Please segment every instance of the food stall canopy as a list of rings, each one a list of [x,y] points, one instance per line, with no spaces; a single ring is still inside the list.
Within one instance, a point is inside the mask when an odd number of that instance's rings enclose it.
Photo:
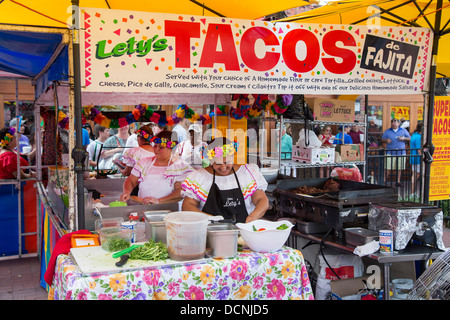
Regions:
[[[52,33],[21,31],[14,31],[0,30],[0,70],[11,74],[24,76],[32,79],[36,81],[36,90],[35,94],[36,98],[50,85],[52,81],[67,80],[68,68],[68,52],[67,47],[63,42],[63,34],[59,33]]]
[[[62,34],[55,34],[32,32],[26,32],[8,31],[0,30],[0,70],[33,78],[38,75],[47,64],[58,46],[62,40]]]
[[[106,9],[169,13],[211,16],[218,16],[247,19],[256,19],[276,13],[288,9],[318,3],[317,1],[278,0],[276,1],[260,1],[256,4],[254,0],[203,0],[199,1],[189,0],[153,1],[130,0],[126,1],[120,0],[79,0],[79,7],[101,8]],[[50,1],[46,0],[6,0],[0,2],[0,21],[7,24],[64,27],[70,17],[70,12],[71,0]]]

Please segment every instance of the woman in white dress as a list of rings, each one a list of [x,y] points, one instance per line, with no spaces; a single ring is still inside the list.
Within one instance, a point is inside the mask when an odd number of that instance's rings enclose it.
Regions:
[[[145,125],[135,132],[137,136],[138,147],[130,148],[125,149],[122,156],[122,164],[126,167],[120,170],[123,176],[129,176],[133,168],[138,161],[144,158],[150,157],[154,157],[153,147],[151,144],[151,139],[153,139],[153,132],[150,126]]]
[[[235,222],[242,222],[247,223],[262,218],[269,207],[268,199],[265,193],[268,184],[256,165],[252,164],[239,165],[234,163],[235,144],[224,138],[216,138],[207,147],[206,152],[210,162],[210,166],[198,170],[188,175],[182,184],[182,190],[181,194],[184,198],[182,208],[183,211],[197,211],[206,213],[212,215],[219,215],[223,216],[225,220],[231,220]]]
[[[138,197],[142,198],[145,204],[170,203],[182,200],[181,194],[181,183],[193,169],[185,162],[172,156],[172,152],[178,143],[171,140],[171,131],[162,131],[151,140],[154,142],[154,157],[144,158],[138,161],[125,181],[123,187],[123,192],[120,198],[123,201],[127,201],[130,197],[132,191],[139,183],[139,190]]]

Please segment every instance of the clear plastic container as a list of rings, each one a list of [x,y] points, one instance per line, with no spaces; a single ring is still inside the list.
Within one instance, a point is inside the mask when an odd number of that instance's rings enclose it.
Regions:
[[[100,229],[99,233],[100,235],[101,247],[105,250],[111,252],[119,251],[128,248],[131,244],[131,240],[133,236],[133,231],[130,229],[124,229],[120,227],[108,227]]]
[[[98,233],[99,233],[100,229],[105,228],[114,227],[118,227],[119,229],[124,221],[125,220],[121,217],[118,217],[114,218],[110,218],[100,219],[96,219],[95,224],[95,232]]]
[[[180,211],[170,213],[164,218],[166,227],[167,247],[169,255],[172,260],[183,261],[194,260],[204,258],[206,249],[208,219],[208,215],[198,212]]]

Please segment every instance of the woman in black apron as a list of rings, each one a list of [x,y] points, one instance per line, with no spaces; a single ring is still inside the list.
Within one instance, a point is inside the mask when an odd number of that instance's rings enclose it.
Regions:
[[[208,195],[201,211],[199,208],[199,201],[191,198],[185,197],[183,203],[182,211],[200,211],[212,215],[218,215],[223,216],[225,220],[246,223],[263,217],[268,207],[268,199],[263,190],[256,190],[253,194],[251,200],[254,205],[254,208],[251,213],[247,208],[239,179],[236,173],[242,166],[233,163],[234,157],[234,145],[227,139],[223,138],[219,138],[212,141],[208,146],[206,153],[210,161],[210,166],[199,170],[197,174],[201,173],[212,178],[212,183],[208,190]],[[236,186],[234,187],[221,190],[216,183],[216,176],[225,177],[234,181],[229,183]],[[221,152],[211,152],[218,149]],[[208,188],[209,184],[204,188]]]

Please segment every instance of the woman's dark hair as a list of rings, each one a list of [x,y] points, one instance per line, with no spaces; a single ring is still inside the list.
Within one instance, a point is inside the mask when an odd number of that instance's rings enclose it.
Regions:
[[[172,136],[172,132],[168,130],[164,130],[160,132],[155,136],[158,138],[164,139],[162,138],[172,141],[177,141],[177,139],[173,139]]]
[[[421,133],[422,131],[423,124],[422,122],[418,122],[418,123],[414,132]]]
[[[82,126],[82,127],[87,130],[87,129],[91,130],[87,132],[89,132],[89,135],[90,139],[94,140],[96,139],[94,133],[90,124],[88,123],[87,123]]]

